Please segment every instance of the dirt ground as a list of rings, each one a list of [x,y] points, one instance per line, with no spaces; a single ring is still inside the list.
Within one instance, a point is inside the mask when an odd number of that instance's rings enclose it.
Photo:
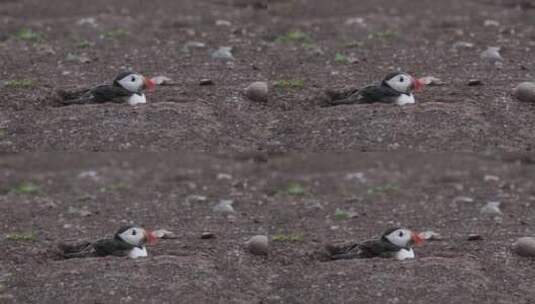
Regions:
[[[292,0],[256,1],[236,0],[126,1],[2,0],[0,4],[0,137],[0,148],[4,151],[110,150],[271,151],[380,150],[415,149],[423,151],[446,151],[531,150],[535,135],[535,105],[514,101],[509,92],[518,82],[533,80],[535,37],[535,10],[531,2],[522,0],[438,1],[425,0],[403,1],[380,0],[352,1]],[[388,72],[398,69],[420,76],[436,76],[447,82],[444,86],[430,87],[417,96],[418,104],[401,108],[387,105],[369,105],[322,108],[314,102],[318,93],[327,88],[358,87],[377,82]],[[120,69],[130,68],[150,76],[165,75],[176,81],[176,86],[161,87],[149,96],[149,104],[136,107],[114,104],[64,107],[52,107],[49,96],[54,89],[93,85],[110,81]],[[268,103],[261,104],[247,100],[242,94],[243,88],[253,81],[268,81],[271,86]],[[502,46],[503,65],[501,69],[483,61],[479,54],[489,46]],[[235,60],[230,63],[212,59],[209,53],[221,46],[232,46]],[[215,86],[199,86],[201,78],[213,79]],[[466,86],[470,79],[481,79],[483,86]],[[192,42],[204,43],[204,48],[184,47]]]
[[[4,155],[0,160],[0,247],[0,298],[3,303],[467,303],[533,303],[535,260],[516,256],[509,249],[515,238],[535,234],[535,166],[532,158],[512,155],[382,154],[349,154],[304,156],[292,155],[266,156],[250,155],[124,154],[59,154]],[[368,239],[392,225],[402,225],[418,231],[432,230],[444,236],[442,241],[429,242],[416,249],[417,259],[401,262],[388,259],[370,259],[321,262],[313,254],[327,242]],[[93,239],[111,235],[117,227],[133,221],[149,228],[163,228],[176,232],[178,239],[164,240],[150,249],[150,257],[136,260],[121,258],[56,259],[51,250],[59,241]],[[269,257],[254,256],[244,250],[243,244],[250,236],[267,233],[271,239]],[[480,209],[487,201],[501,201],[503,216],[496,219],[480,215]],[[236,212],[231,217],[216,213],[211,209],[221,199],[233,199]],[[200,236],[206,231],[215,233],[216,239],[201,240]],[[467,241],[470,233],[481,234],[483,241]],[[351,213],[352,217],[340,217],[341,210]]]

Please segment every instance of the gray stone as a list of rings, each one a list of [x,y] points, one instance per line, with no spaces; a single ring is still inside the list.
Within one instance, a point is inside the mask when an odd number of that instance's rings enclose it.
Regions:
[[[220,200],[219,203],[214,206],[213,211],[217,213],[221,213],[226,214],[234,213],[235,211],[232,205],[233,205],[233,200]]]
[[[211,56],[214,59],[218,59],[227,61],[232,60],[234,60],[234,57],[232,53],[232,47],[222,46],[224,47],[221,47],[212,53]]]
[[[488,61],[492,63],[500,62],[504,60],[500,53],[500,47],[489,47],[484,51],[480,54],[480,55],[482,59]]]
[[[481,80],[477,79],[470,79],[467,84],[469,86],[478,86],[483,85],[483,82]]]
[[[482,215],[496,216],[500,216],[502,215],[502,211],[500,209],[500,202],[492,201],[491,202],[487,202],[487,204],[482,207],[480,211]]]
[[[483,240],[483,237],[479,234],[469,234],[467,238],[468,241],[476,241]]]
[[[255,255],[268,255],[269,246],[268,241],[268,237],[264,235],[256,235],[249,239],[246,243],[246,247],[249,252]]]
[[[535,83],[529,82],[523,82],[513,89],[513,96],[520,101],[527,102],[535,102]]]
[[[201,235],[201,239],[211,239],[216,238],[216,235],[214,233],[210,232],[203,232]]]
[[[215,84],[213,80],[206,78],[202,78],[204,79],[200,79],[199,84],[199,85],[204,86],[213,85]]]
[[[519,238],[515,243],[514,242],[512,248],[515,253],[521,256],[526,257],[535,257],[535,238],[531,237],[521,237],[523,238]]]
[[[268,84],[265,82],[252,82],[245,90],[245,94],[249,99],[253,101],[266,102],[268,99]]]

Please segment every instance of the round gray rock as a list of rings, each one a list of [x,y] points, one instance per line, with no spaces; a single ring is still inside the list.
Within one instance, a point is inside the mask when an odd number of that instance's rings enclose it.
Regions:
[[[535,257],[535,238],[531,237],[521,237],[523,238],[519,238],[515,243],[514,242],[512,248],[515,253],[521,256],[526,257]]]
[[[520,83],[517,87],[513,89],[513,96],[519,100],[525,102],[535,102],[535,83],[529,82],[522,82],[524,83]]]
[[[266,102],[268,99],[268,84],[265,82],[252,82],[245,90],[245,94],[251,101]]]
[[[264,235],[256,235],[251,238],[245,243],[247,250],[251,253],[255,255],[268,255],[268,251],[269,247],[268,242],[268,237]]]

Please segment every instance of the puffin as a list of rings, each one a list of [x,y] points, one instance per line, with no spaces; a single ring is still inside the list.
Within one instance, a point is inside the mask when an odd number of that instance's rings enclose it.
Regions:
[[[62,105],[87,104],[96,104],[109,102],[118,103],[127,103],[131,105],[143,104],[147,103],[146,97],[143,92],[145,89],[152,90],[154,89],[156,85],[154,81],[141,75],[141,74],[129,71],[125,71],[118,74],[111,85],[108,84],[102,85],[87,89],[87,88],[70,92],[62,90],[57,91]]]
[[[385,258],[393,258],[397,260],[413,259],[415,256],[413,248],[413,245],[421,245],[424,240],[419,234],[405,228],[394,227],[388,229],[378,238],[368,240],[339,246],[333,245],[327,245],[325,248],[330,259],[331,260],[380,257]]]
[[[100,257],[111,256],[127,257],[135,259],[141,257],[148,257],[148,252],[145,244],[154,245],[157,241],[157,236],[152,232],[138,226],[132,225],[121,227],[115,234],[113,238],[108,238],[100,239],[94,242],[84,242],[77,244],[70,245],[68,244],[62,244],[58,245],[61,255],[65,258]]]
[[[372,85],[362,88],[345,90],[340,92],[329,90],[325,91],[326,99],[326,106],[334,106],[346,104],[358,104],[381,103],[394,104],[402,106],[415,103],[415,98],[412,91],[418,92],[422,90],[424,86],[424,82],[422,80],[415,78],[408,74],[403,72],[392,72],[385,76],[380,85]]]

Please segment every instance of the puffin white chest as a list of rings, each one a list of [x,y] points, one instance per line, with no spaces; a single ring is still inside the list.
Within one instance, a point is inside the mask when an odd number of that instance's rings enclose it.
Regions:
[[[128,104],[131,105],[143,104],[147,103],[145,94],[132,94],[128,99]]]
[[[415,103],[415,99],[412,93],[410,94],[402,94],[396,99],[395,104],[402,106],[403,105],[409,104],[413,104]]]
[[[416,257],[412,248],[407,249],[402,249],[398,251],[395,255],[395,258],[398,260],[412,259]]]
[[[128,257],[131,258],[135,259],[141,257],[147,257],[148,255],[147,249],[144,245],[142,248],[135,247],[129,252]]]

